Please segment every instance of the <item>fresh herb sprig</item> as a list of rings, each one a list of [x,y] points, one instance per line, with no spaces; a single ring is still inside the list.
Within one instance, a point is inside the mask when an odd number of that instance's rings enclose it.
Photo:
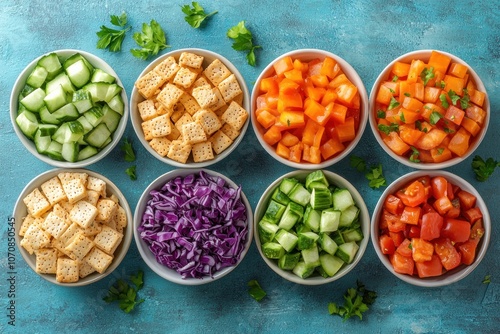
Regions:
[[[230,28],[227,32],[227,36],[233,40],[232,48],[237,51],[247,51],[247,56],[246,56],[248,64],[252,66],[256,66],[256,61],[255,50],[262,47],[261,46],[253,44],[253,37],[251,31],[245,27],[245,21],[240,21],[237,25]]]
[[[373,189],[377,189],[382,186],[386,186],[387,184],[386,180],[383,174],[382,165],[383,164],[379,164],[375,166],[371,166],[367,172],[367,164],[363,158],[353,155],[350,158],[350,163],[351,167],[355,168],[359,172],[364,172],[367,180],[369,180],[369,186]]]
[[[130,283],[123,279],[120,279],[114,284],[109,288],[108,295],[103,298],[104,302],[110,303],[118,300],[120,309],[126,313],[130,313],[136,306],[144,301],[144,299],[137,299],[137,292],[142,289],[144,285],[143,276],[144,274],[142,270],[139,270],[136,275],[131,275],[129,278]]]
[[[132,144],[133,143],[129,141],[128,138],[125,138],[121,147],[121,148],[124,153],[124,157],[125,161],[130,162],[136,161],[135,160],[136,158],[134,150]]]
[[[130,179],[134,181],[137,180],[136,169],[136,165],[135,165],[128,167],[125,171],[125,172],[130,178]]]
[[[358,316],[361,321],[363,318],[363,313],[369,310],[369,306],[370,306],[376,301],[377,295],[375,291],[368,290],[361,282],[357,281],[357,287],[348,289],[343,297],[345,302],[344,305],[337,305],[336,303],[332,302],[328,304],[328,308],[329,314],[333,315],[337,315],[343,318],[344,322],[350,318],[354,316]]]
[[[124,28],[127,24],[127,15],[124,11],[120,16],[114,15],[110,15],[110,22],[115,26],[123,28],[124,29],[116,29],[110,28],[104,25],[101,26],[99,31],[95,34],[98,36],[97,49],[108,49],[112,52],[117,52],[121,51],[121,47],[126,34],[131,28],[131,26]]]
[[[185,21],[192,27],[196,29],[200,27],[204,22],[208,18],[218,13],[218,11],[214,11],[208,14],[207,14],[202,6],[197,2],[192,2],[192,7],[188,4],[181,6],[181,10],[185,15]]]
[[[151,20],[149,26],[147,23],[143,23],[142,28],[142,32],[136,32],[132,35],[134,40],[140,48],[130,50],[133,56],[143,60],[147,60],[151,56],[157,55],[160,51],[170,46],[166,44],[166,38],[165,33],[160,24],[156,20]]]
[[[248,292],[252,298],[259,302],[264,298],[267,294],[261,287],[257,280],[252,280],[248,282],[248,288],[249,286]]]
[[[500,162],[497,161],[490,157],[485,160],[477,154],[472,161],[471,166],[475,174],[476,179],[481,182],[487,181],[494,171],[495,171],[496,167],[500,167]]]

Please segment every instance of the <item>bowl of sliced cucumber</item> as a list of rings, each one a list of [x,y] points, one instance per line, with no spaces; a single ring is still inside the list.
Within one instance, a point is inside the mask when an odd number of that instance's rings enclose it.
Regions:
[[[128,99],[122,83],[113,69],[102,59],[85,51],[67,49],[49,52],[35,59],[22,71],[15,83],[10,96],[10,115],[15,132],[23,144],[34,156],[52,166],[67,168],[79,168],[95,163],[107,155],[118,143],[126,127],[128,116]]]
[[[307,171],[297,170],[286,174],[274,181],[261,196],[254,213],[254,236],[259,253],[270,268],[285,279],[297,283],[307,285],[319,285],[334,281],[342,277],[354,268],[361,259],[366,249],[369,240],[370,222],[369,212],[360,194],[349,181],[332,172],[324,170]]]

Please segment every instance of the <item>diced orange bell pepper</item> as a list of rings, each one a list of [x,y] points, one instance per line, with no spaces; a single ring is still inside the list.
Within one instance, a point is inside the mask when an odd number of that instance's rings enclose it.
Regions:
[[[335,131],[340,142],[342,143],[351,141],[355,138],[356,134],[355,129],[355,122],[353,117],[347,117],[344,123],[342,124],[337,124],[335,127]]]
[[[331,79],[335,78],[338,73],[340,70],[340,68],[337,63],[333,58],[329,57],[325,57],[320,72],[321,75],[325,75],[329,78]]]
[[[290,147],[296,145],[300,141],[298,137],[291,133],[287,131],[283,131],[285,132],[282,132],[282,138],[280,141],[282,144],[288,147]]]
[[[481,128],[480,127],[475,121],[467,117],[464,117],[462,121],[461,126],[469,132],[472,136],[476,136],[479,132]]]
[[[285,72],[284,73],[285,78],[286,78],[295,82],[299,84],[302,84],[304,81],[304,79],[301,71],[297,69],[294,68],[290,70]]]
[[[357,91],[357,87],[353,84],[349,82],[350,83],[343,83],[336,87],[337,99],[340,102],[349,105],[353,100],[356,95]]]
[[[319,147],[310,146],[306,144],[304,144],[303,154],[302,155],[302,159],[311,163],[317,164],[321,162],[321,153]]]
[[[306,86],[305,91],[305,95],[313,100],[317,102],[321,101],[321,100],[326,92],[326,89],[322,87]]]
[[[332,102],[335,102],[336,98],[337,100],[337,95],[335,91],[332,89],[327,89],[321,100],[321,104],[326,107],[326,106]]]
[[[405,77],[408,75],[410,68],[410,64],[409,64],[402,62],[396,61],[398,62],[395,62],[392,69],[392,73],[398,77],[400,78]],[[388,78],[391,80],[392,80],[392,78]]]
[[[398,100],[401,104],[402,103],[405,97],[411,97],[415,95],[415,86],[413,85],[411,85],[411,83],[407,81],[401,81],[400,84],[400,88]]]
[[[381,84],[383,85],[390,89],[391,92],[394,96],[398,96],[399,94],[399,89],[400,83],[399,81],[393,82],[395,81],[386,81]]]
[[[340,74],[333,79],[332,79],[328,85],[328,87],[336,89],[334,88],[336,88],[342,84],[347,83],[351,83],[350,81],[345,74]]]
[[[341,104],[337,103],[333,103],[330,108],[331,110],[331,119],[332,119],[338,124],[343,124],[345,121],[348,109],[347,107]]]
[[[466,132],[468,131],[463,128],[460,128],[453,136],[448,145],[448,149],[457,155],[461,157],[462,156],[466,153],[469,148],[470,133]]]
[[[273,77],[268,77],[261,80],[260,85],[260,91],[264,93],[271,92],[271,94],[277,94],[278,92],[278,81],[277,81],[275,76],[271,76]]]
[[[404,108],[400,108],[400,112],[402,115],[402,121],[405,123],[409,124],[414,123],[420,119],[422,118],[422,117],[420,112],[412,111],[408,110]]]
[[[291,91],[284,93],[280,93],[278,103],[278,110],[281,112],[287,110],[303,109],[303,103],[302,96],[299,92],[295,91]]]
[[[407,77],[407,81],[410,83],[415,83],[420,77],[421,72],[423,71],[425,67],[425,63],[421,60],[417,59],[413,59],[410,65],[410,69]]]
[[[281,133],[280,129],[276,126],[273,125],[264,133],[263,137],[264,141],[270,145],[274,145],[280,141],[282,136]]]
[[[314,75],[310,77],[311,80],[315,87],[320,87],[324,88],[328,86],[329,82],[328,78],[326,75],[322,75],[321,74],[317,75]]]
[[[444,116],[445,112],[445,110],[439,106],[435,104],[431,103],[428,103],[424,104],[421,110],[421,117],[428,121],[430,120],[430,116],[432,113],[433,112],[437,112],[443,116]]]
[[[290,161],[299,163],[301,161],[303,148],[303,144],[300,142],[290,147],[290,152],[289,159]]]
[[[442,73],[446,73],[448,69],[448,67],[451,61],[451,58],[437,51],[433,50],[431,53],[428,63],[428,68],[433,67],[435,72],[439,71]]]
[[[306,115],[315,122],[320,125],[325,125],[328,120],[330,119],[331,113],[331,108],[327,108],[315,101],[310,101],[310,102],[305,110],[305,115]]]
[[[290,154],[290,150],[288,147],[281,143],[281,141],[277,143],[276,150],[277,155],[280,156],[285,159],[289,159]]]
[[[345,148],[345,146],[336,138],[329,138],[320,148],[321,154],[324,160],[326,160],[340,152],[342,152]]]
[[[304,128],[302,136],[302,142],[310,146],[319,147],[320,145],[325,128],[317,123],[311,119],[308,119]]]
[[[280,59],[273,64],[273,67],[275,71],[278,76],[289,70],[293,69],[293,62],[291,57],[289,56],[287,56]]]
[[[306,73],[308,69],[308,64],[301,61],[302,60],[296,59],[293,62],[293,68],[299,70],[304,73]]]
[[[257,119],[258,122],[266,129],[270,127],[275,123],[276,119],[276,117],[270,113],[267,109],[261,109],[256,111]]]
[[[403,155],[409,150],[410,150],[410,146],[405,143],[396,132],[390,132],[389,135],[385,136],[383,139],[384,143],[394,152],[398,155],[402,156]]]
[[[279,122],[283,125],[289,128],[294,128],[299,127],[305,125],[304,113],[301,111],[292,111],[286,110],[281,113],[279,117]]]
[[[323,65],[323,61],[319,59],[314,59],[308,62],[308,72],[307,76],[309,77],[314,75],[321,74],[321,69]]]
[[[452,158],[452,153],[447,147],[443,146],[439,146],[439,147],[431,149],[430,153],[434,162],[437,163],[443,162],[448,160]]]
[[[424,99],[424,86],[422,82],[418,82],[414,83],[414,98],[415,98],[421,101]]]
[[[279,94],[293,92],[298,92],[300,88],[300,84],[286,77],[280,81],[278,85],[279,87]]]

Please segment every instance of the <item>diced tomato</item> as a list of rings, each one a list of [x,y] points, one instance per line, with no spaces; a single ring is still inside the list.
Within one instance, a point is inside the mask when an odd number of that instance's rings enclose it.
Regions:
[[[412,249],[411,242],[409,239],[405,239],[397,248],[396,251],[400,254],[406,257],[411,257],[412,255]]]
[[[396,252],[390,256],[390,261],[393,267],[395,272],[402,274],[404,274],[413,275],[414,271],[414,262],[412,258],[413,257],[407,257],[402,255],[397,252]]]
[[[379,240],[380,248],[383,254],[394,254],[396,248],[393,240],[390,236],[386,235],[382,235]]]
[[[388,230],[392,232],[400,232],[405,230],[405,224],[401,222],[398,215],[394,215],[384,210],[383,221],[386,225]]]
[[[407,228],[406,233],[408,238],[420,238],[421,232],[421,227],[419,226],[411,225],[407,225]]]
[[[480,239],[483,237],[485,232],[482,219],[480,219],[474,223],[471,229],[471,231],[470,238],[479,240]]]
[[[447,238],[451,240],[452,242],[457,243],[464,242],[468,240],[470,235],[470,229],[471,227],[468,221],[463,220],[447,218],[442,228],[441,233],[441,237]]]
[[[404,206],[400,198],[397,197],[391,194],[385,199],[384,204],[384,208],[391,213],[395,215],[401,214],[404,208]]]
[[[420,218],[421,212],[421,208],[419,207],[413,207],[405,206],[400,218],[401,222],[406,223],[404,224],[418,225]]]
[[[415,262],[421,262],[430,261],[434,252],[434,248],[433,244],[427,241],[420,238],[414,238],[411,240],[412,250],[412,257]]]
[[[434,248],[436,253],[439,257],[443,266],[447,270],[451,270],[455,268],[460,265],[461,261],[461,254],[458,252],[449,239],[439,239],[434,242]]]
[[[463,213],[464,217],[468,220],[468,222],[472,224],[476,222],[478,220],[483,218],[483,216],[480,208],[479,207],[475,207],[467,210]]]
[[[443,272],[443,267],[439,257],[436,254],[432,255],[431,260],[424,262],[416,262],[415,264],[417,271],[418,275],[420,278],[440,276]]]
[[[447,180],[443,177],[442,176],[432,177],[431,182],[432,190],[432,194],[434,198],[440,198],[444,196],[447,196],[448,184]]]
[[[463,264],[470,265],[474,262],[476,255],[476,250],[479,242],[474,239],[470,239],[458,246],[458,248],[461,254],[461,260]]]
[[[421,204],[426,200],[425,191],[425,186],[418,180],[413,182],[407,187],[397,192],[396,196],[402,200],[404,204],[411,207],[415,207]]]
[[[461,208],[464,212],[470,209],[476,205],[476,202],[477,198],[472,194],[464,190],[460,190],[457,195],[459,199]]]
[[[433,204],[433,206],[439,214],[443,215],[447,213],[449,210],[453,208],[453,205],[447,196],[443,196],[438,198],[437,198]]]
[[[404,233],[403,231],[397,232],[393,232],[389,231],[389,235],[394,242],[394,244],[397,248],[403,242],[405,238]]]
[[[431,212],[423,215],[422,218],[420,237],[425,240],[429,241],[440,237],[441,230],[444,222],[442,217],[439,213],[435,212]]]

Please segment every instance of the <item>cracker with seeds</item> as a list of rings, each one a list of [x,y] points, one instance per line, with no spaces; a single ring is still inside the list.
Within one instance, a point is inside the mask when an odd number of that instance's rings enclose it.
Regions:
[[[192,116],[187,113],[185,113],[175,122],[175,126],[181,133],[182,135],[182,126],[185,124],[190,123],[194,121],[192,117]]]
[[[194,121],[182,125],[181,132],[183,138],[185,142],[191,145],[202,142],[206,141],[207,139],[206,133],[200,123]]]
[[[200,106],[194,97],[189,94],[183,94],[180,99],[179,101],[184,107],[185,111],[191,115],[192,115],[197,112],[200,108]]]
[[[107,222],[113,217],[118,205],[115,201],[111,200],[112,199],[101,198],[98,202],[96,208],[97,206],[97,215],[95,219],[98,221],[103,222]]]
[[[114,257],[108,254],[96,247],[95,247],[85,256],[84,261],[94,268],[97,272],[102,273],[107,269],[112,262],[113,258]]]
[[[184,88],[185,89],[189,88],[195,81],[197,77],[198,73],[186,67],[181,67],[177,73],[176,74],[173,80],[173,83]]]
[[[94,246],[94,242],[82,233],[79,233],[73,237],[71,241],[65,248],[66,252],[72,255],[71,258],[75,258],[79,261],[83,261],[83,259],[88,253],[92,248]]]
[[[38,188],[35,188],[31,193],[26,196],[23,200],[30,214],[35,217],[40,217],[51,208],[51,204]]]
[[[183,66],[187,66],[192,68],[199,69],[201,68],[204,60],[204,57],[190,52],[182,52],[179,58],[179,65]]]
[[[162,138],[154,138],[150,141],[149,142],[150,147],[155,151],[161,156],[164,157],[167,155],[171,142],[170,140],[165,137],[160,137]]]
[[[146,121],[155,117],[159,114],[152,99],[148,99],[138,103],[138,109],[140,116],[143,121]]]
[[[181,140],[173,140],[169,148],[169,152],[167,153],[167,157],[175,161],[182,163],[186,163],[189,156],[191,152],[191,145],[188,144]]]
[[[119,233],[114,229],[108,226],[104,225],[102,228],[101,232],[96,235],[93,242],[94,242],[96,246],[108,254],[112,255],[113,254],[123,238],[123,234]]]
[[[163,137],[168,135],[171,133],[172,129],[172,125],[170,119],[167,115],[161,115],[150,120],[151,124],[151,134],[153,138]]]
[[[36,253],[36,258],[35,271],[40,274],[56,274],[57,268],[57,249],[51,248],[45,248],[39,249]]]
[[[234,74],[232,74],[218,84],[217,86],[223,98],[227,103],[231,102],[234,98],[242,93],[241,87],[240,86]]]
[[[216,103],[217,101],[217,97],[215,93],[213,91],[211,87],[207,87],[204,86],[200,87],[194,88],[191,94],[194,98],[200,107],[201,108],[207,108]]]
[[[58,202],[67,198],[59,178],[56,176],[45,182],[40,186],[43,193],[47,199],[50,203],[52,205],[53,205]]]
[[[44,220],[41,226],[41,227],[53,237],[55,238],[59,238],[65,231],[68,227],[68,225],[65,220],[65,219],[60,217],[57,215],[52,211],[51,211]]]
[[[248,112],[237,103],[232,101],[228,108],[221,117],[224,122],[229,124],[238,131],[242,128],[246,121],[248,117]]]
[[[171,80],[175,75],[180,68],[180,67],[173,56],[169,56],[154,68],[153,71],[154,72],[160,75],[165,80],[164,82]]]
[[[62,185],[67,197],[69,203],[73,204],[80,200],[84,199],[87,195],[87,190],[81,179],[77,178],[75,179],[70,179],[72,180],[62,182]]]
[[[221,82],[232,74],[232,72],[218,59],[216,59],[210,63],[205,69],[203,72],[205,76],[209,79],[214,86],[218,86],[220,82]]]
[[[221,121],[218,117],[213,111],[205,109],[200,109],[202,110],[197,111],[193,116],[194,121],[200,124],[203,129],[208,136],[212,135],[214,133],[222,127]]]
[[[155,95],[160,88],[164,83],[168,81],[168,78],[160,73],[154,71],[150,71],[140,78],[135,82],[135,86],[140,94],[146,99],[148,99]]]
[[[212,147],[212,143],[209,141],[204,141],[206,142],[201,142],[193,145],[192,149],[192,153],[194,162],[201,162],[210,160],[214,159],[214,156]]]
[[[213,149],[216,154],[220,154],[221,153],[231,145],[233,141],[226,135],[220,130],[219,130],[209,139],[212,144]]]
[[[177,103],[184,92],[182,89],[173,84],[167,83],[166,85],[157,96],[157,100],[161,103],[168,109],[173,108],[176,103]]]
[[[93,176],[89,176],[88,179],[87,184],[86,186],[88,190],[92,190],[98,192],[100,196],[105,197],[107,196],[106,189],[106,182],[103,180],[99,178]]]
[[[228,123],[226,123],[221,127],[221,131],[225,134],[232,140],[234,141],[239,135],[240,133],[240,131],[236,129]]]
[[[68,258],[58,258],[57,263],[56,274],[56,278],[57,282],[64,283],[71,283],[79,281],[79,272],[78,274],[79,266],[78,261]]]
[[[94,221],[98,214],[98,210],[97,207],[84,200],[81,200],[74,205],[69,214],[71,221],[78,224],[82,228],[86,228],[91,225]]]

